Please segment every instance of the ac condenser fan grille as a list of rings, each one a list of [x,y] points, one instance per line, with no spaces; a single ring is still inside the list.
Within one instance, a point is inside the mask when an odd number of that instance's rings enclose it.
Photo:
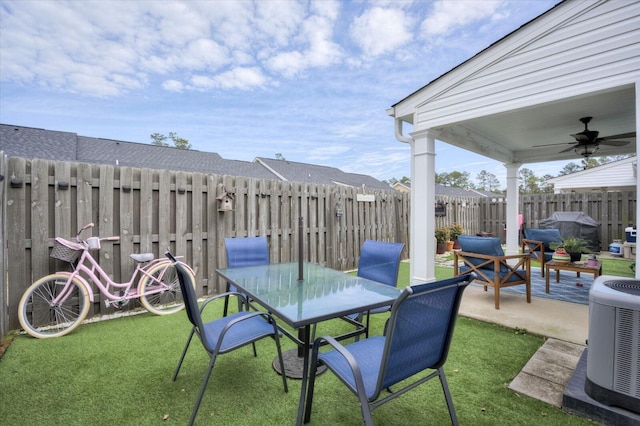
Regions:
[[[633,295],[640,296],[640,281],[624,280],[612,280],[604,282],[604,285],[612,289],[616,290]]]

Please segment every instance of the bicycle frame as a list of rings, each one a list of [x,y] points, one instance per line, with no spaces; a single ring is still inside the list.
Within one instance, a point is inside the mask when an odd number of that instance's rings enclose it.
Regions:
[[[157,290],[150,291],[146,293],[147,295],[157,293],[164,291],[164,285],[156,278],[151,276],[147,271],[152,267],[158,264],[168,264],[172,263],[167,259],[154,259],[143,266],[140,262],[136,262],[136,267],[129,281],[124,283],[117,283],[112,280],[92,256],[89,249],[86,246],[83,252],[75,267],[75,271],[71,272],[62,271],[57,273],[69,275],[66,283],[65,288],[53,302],[54,304],[68,297],[68,293],[72,287],[71,282],[75,277],[84,285],[88,292],[91,302],[94,302],[94,294],[89,283],[83,274],[87,276],[98,288],[103,295],[109,300],[104,301],[108,307],[110,302],[114,302],[138,298],[142,296],[134,286],[134,283],[138,283],[143,276],[147,276],[160,285]],[[125,294],[113,294],[109,288],[111,286]]]

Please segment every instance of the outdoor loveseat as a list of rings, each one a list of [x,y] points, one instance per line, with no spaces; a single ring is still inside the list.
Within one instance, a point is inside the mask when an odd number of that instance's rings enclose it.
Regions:
[[[522,240],[522,253],[531,255],[531,259],[539,261],[541,269],[541,276],[544,278],[545,262],[552,260],[552,258],[554,251],[550,246],[551,243],[562,243],[562,238],[559,229],[543,229],[531,228],[529,229],[524,229],[524,237]]]

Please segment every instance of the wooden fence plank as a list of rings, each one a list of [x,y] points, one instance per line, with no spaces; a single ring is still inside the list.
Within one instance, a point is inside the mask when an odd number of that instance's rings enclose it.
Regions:
[[[116,193],[115,184],[115,171],[113,165],[101,165],[99,168],[99,188],[100,192],[99,201],[99,219],[96,224],[98,230],[93,234],[103,238],[115,236],[120,237],[120,232],[114,229],[114,219],[116,202],[114,198]],[[120,281],[120,269],[119,265],[120,243],[103,241],[99,252],[93,254],[97,258],[102,268],[109,277],[116,282]],[[117,280],[116,277],[116,268],[117,270]]]
[[[205,286],[206,282],[202,282],[203,274],[203,265],[205,250],[205,245],[203,241],[203,202],[205,195],[206,187],[203,183],[204,176],[200,173],[194,173],[192,177],[191,192],[191,219],[190,233],[191,237],[191,248],[188,262],[194,270],[198,282],[199,294],[201,294]]]
[[[49,202],[48,198],[49,194],[49,178],[48,168],[49,162],[46,160],[33,160],[31,164],[31,227],[31,257],[35,260],[32,264],[32,280],[34,280],[48,274],[49,240],[49,210],[48,206]]]
[[[139,225],[138,229],[139,241],[139,249],[140,253],[154,252],[153,247],[154,225],[154,215],[153,178],[154,172],[150,169],[142,169],[140,172],[139,197]],[[157,256],[164,256],[164,251],[160,250],[154,254]]]
[[[5,187],[7,200],[5,218],[7,222],[6,228],[7,254],[7,285],[8,289],[7,298],[7,304],[9,317],[8,326],[13,329],[18,326],[17,309],[19,301],[23,293],[31,284],[34,279],[31,272],[31,260],[27,255],[27,217],[30,212],[27,195],[27,160],[20,158],[9,158]]]
[[[71,163],[67,162],[54,162],[54,195],[55,199],[53,212],[54,216],[54,224],[55,234],[49,236],[56,237],[71,238],[77,231],[75,222],[72,227],[72,212],[74,209],[71,203],[71,195],[75,190],[76,183],[71,180]]]

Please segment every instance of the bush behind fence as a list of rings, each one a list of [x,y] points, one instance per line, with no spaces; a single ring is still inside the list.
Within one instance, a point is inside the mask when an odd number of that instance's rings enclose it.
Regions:
[[[10,158],[0,155],[0,196],[2,200],[0,238],[1,242],[0,335],[18,327],[17,306],[22,293],[36,279],[60,269],[68,269],[68,265],[48,257],[56,236],[73,239],[78,229],[90,222],[94,222],[93,236],[120,236],[118,243],[105,242],[95,255],[103,268],[117,282],[128,280],[135,266],[129,254],[147,252],[160,256],[168,249],[183,257],[195,269],[199,295],[221,292],[225,285],[215,274],[216,267],[225,267],[224,237],[267,236],[272,262],[296,261],[298,257],[298,218],[303,217],[303,259],[341,270],[357,269],[360,248],[365,239],[402,242],[406,245],[402,256],[407,259],[409,251],[409,195],[398,192],[319,185],[176,171],[144,169],[104,165]],[[532,227],[555,211],[583,211],[602,223],[601,238],[603,248],[616,238],[624,238],[624,229],[635,215],[635,192],[521,196],[519,210],[524,216],[524,227]],[[436,217],[436,226],[448,226],[452,223],[460,223],[467,233],[489,232],[505,240],[506,205],[500,197],[490,198],[438,197],[437,201],[445,205],[446,216]],[[218,211],[217,194],[220,186],[232,197],[233,211]],[[106,307],[98,291],[94,287],[95,302],[90,315],[113,314],[113,307]]]

